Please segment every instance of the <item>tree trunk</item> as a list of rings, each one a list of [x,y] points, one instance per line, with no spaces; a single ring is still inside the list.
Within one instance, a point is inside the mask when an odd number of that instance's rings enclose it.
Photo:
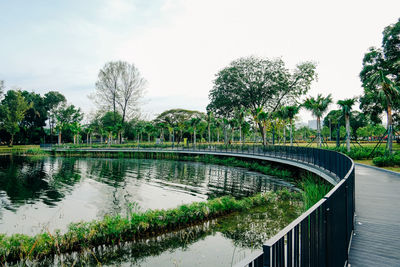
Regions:
[[[239,125],[239,140],[240,144],[243,144],[242,135],[242,128],[240,122]]]
[[[227,133],[227,129],[225,128],[227,128],[225,124],[224,124],[223,128],[224,134],[224,143],[226,146],[228,142]]]
[[[317,117],[317,135],[318,147],[319,147],[323,146],[321,144],[321,137],[320,122],[320,117]]]
[[[272,144],[275,145],[275,124],[273,121],[272,126]]]
[[[286,125],[284,125],[283,130],[283,142],[285,146],[286,144]]]
[[[292,122],[290,119],[290,146],[293,146],[293,129]]]
[[[11,137],[9,146],[12,147],[13,145],[14,138],[14,134],[11,134]]]
[[[210,124],[208,124],[208,141],[209,145],[211,142],[211,137]]]
[[[61,145],[61,130],[58,135],[58,144]]]
[[[221,142],[220,141],[220,132],[218,128],[217,133],[217,143]]]
[[[388,105],[387,107],[387,111],[388,129],[388,139],[387,137],[388,148],[389,154],[392,154],[392,138],[392,109],[391,105]]]
[[[257,128],[257,123],[255,120],[254,125],[254,131],[253,138],[253,142],[256,143]]]
[[[350,121],[349,114],[345,114],[346,128],[346,142],[347,152],[350,152]]]
[[[196,129],[194,126],[194,145],[196,148]]]
[[[263,123],[259,122],[259,128],[262,135],[262,142],[265,147],[267,143],[266,140],[266,125]]]

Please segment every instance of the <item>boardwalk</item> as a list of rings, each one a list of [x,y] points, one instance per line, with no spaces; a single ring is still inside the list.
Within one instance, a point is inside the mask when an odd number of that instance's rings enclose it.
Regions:
[[[366,167],[360,165],[356,165],[356,225],[349,257],[350,267],[381,266],[400,267],[400,175],[396,175]]]

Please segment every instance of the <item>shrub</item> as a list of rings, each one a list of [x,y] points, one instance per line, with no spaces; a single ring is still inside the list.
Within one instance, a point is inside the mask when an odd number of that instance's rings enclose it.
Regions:
[[[400,153],[398,152],[396,153],[391,155],[376,157],[373,160],[373,164],[379,167],[387,167],[396,166],[400,166]]]

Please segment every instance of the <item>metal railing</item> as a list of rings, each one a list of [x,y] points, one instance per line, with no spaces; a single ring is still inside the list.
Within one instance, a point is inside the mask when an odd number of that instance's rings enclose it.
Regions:
[[[256,252],[236,265],[241,267],[247,266],[284,267],[314,266],[318,267],[329,266],[343,266],[347,263],[349,247],[354,226],[355,198],[355,188],[354,162],[346,155],[333,151],[313,148],[282,146],[233,146],[200,145],[196,146],[153,147],[111,148],[100,148],[94,149],[86,148],[85,151],[108,152],[112,151],[125,152],[168,152],[214,154],[237,156],[251,155],[283,159],[300,163],[306,170],[308,165],[317,168],[333,177],[337,182],[333,189],[321,200],[273,237],[264,243],[262,251]]]

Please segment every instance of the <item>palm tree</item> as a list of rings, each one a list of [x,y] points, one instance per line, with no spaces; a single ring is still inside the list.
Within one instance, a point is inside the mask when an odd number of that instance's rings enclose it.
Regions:
[[[356,101],[354,98],[349,98],[351,99],[340,100],[336,103],[341,107],[344,117],[345,117],[346,133],[346,142],[347,152],[350,152],[350,119],[351,109],[353,105],[354,105]]]
[[[202,121],[201,118],[195,117],[194,117],[190,120],[190,124],[193,128],[194,136],[194,145],[196,148],[196,128],[198,124]]]
[[[293,120],[294,118],[298,113],[300,109],[300,106],[285,106],[283,107],[282,107],[281,111],[285,118],[289,120],[290,128],[290,145],[293,146]]]
[[[239,126],[239,130],[240,140],[239,138],[240,144],[243,144],[244,140],[244,138],[242,138],[242,125],[243,125],[245,121],[245,117],[247,116],[247,112],[245,108],[242,107],[236,111],[235,114],[235,118],[237,122],[238,128]]]
[[[304,102],[303,105],[307,110],[311,111],[313,115],[317,118],[317,130],[318,142],[318,146],[321,147],[321,125],[320,123],[322,115],[326,112],[328,107],[331,102],[332,104],[332,98],[330,93],[327,97],[324,97],[320,94],[318,94],[317,98],[312,97],[308,97]]]
[[[393,129],[392,110],[392,106],[400,97],[400,90],[399,86],[395,84],[392,80],[387,77],[388,75],[382,70],[378,70],[370,75],[366,80],[366,94],[369,94],[372,98],[377,99],[386,106],[387,118],[388,144],[388,148],[390,155],[392,152],[392,146],[393,134],[392,127]]]
[[[206,116],[208,132],[208,142],[210,145],[211,141],[211,125],[213,124],[214,120],[213,112],[212,111],[208,111]]]

